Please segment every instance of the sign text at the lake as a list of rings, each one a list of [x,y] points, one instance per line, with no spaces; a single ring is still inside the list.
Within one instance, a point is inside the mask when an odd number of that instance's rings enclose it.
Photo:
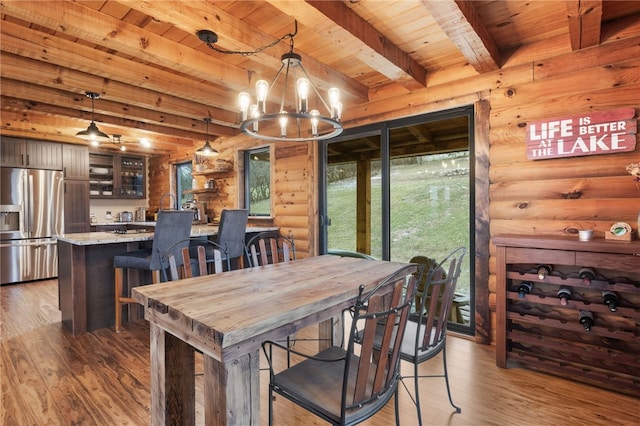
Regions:
[[[533,160],[626,152],[635,150],[636,142],[637,125],[636,112],[634,108],[622,108],[613,110],[597,112],[569,117],[548,119],[528,123],[526,137],[528,159]]]

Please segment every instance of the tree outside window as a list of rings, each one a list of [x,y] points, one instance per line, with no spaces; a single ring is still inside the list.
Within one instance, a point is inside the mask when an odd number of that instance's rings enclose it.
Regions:
[[[270,171],[271,167],[270,162],[270,151],[269,146],[244,152],[245,174],[245,206],[249,211],[249,215],[254,216],[270,216],[271,212],[271,204]]]

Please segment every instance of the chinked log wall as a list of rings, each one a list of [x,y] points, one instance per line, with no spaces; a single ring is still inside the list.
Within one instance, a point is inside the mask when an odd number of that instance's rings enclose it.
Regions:
[[[371,103],[346,109],[346,125],[350,127],[452,108],[475,103],[480,121],[488,101],[490,113],[485,112],[484,122],[476,122],[475,138],[476,150],[476,322],[477,340],[495,342],[496,271],[495,248],[490,242],[490,237],[505,233],[560,235],[571,235],[578,229],[593,228],[600,239],[613,221],[635,222],[640,206],[640,193],[624,167],[633,162],[640,162],[640,142],[634,152],[537,161],[526,159],[525,124],[530,121],[626,107],[640,109],[640,26],[637,18],[603,30],[601,46],[567,54],[569,39],[562,38],[521,49],[506,59],[500,70],[478,76],[466,69],[457,73],[450,70],[429,75],[426,89],[409,93],[402,88],[392,97],[388,88],[371,95]],[[315,145],[290,145],[278,143],[272,151],[275,162],[272,179],[275,223],[286,233],[293,232],[302,256],[315,254],[317,226],[317,162]],[[155,158],[150,161],[152,187],[150,205],[156,205],[161,193],[168,191],[168,162],[192,158],[192,149],[169,157]],[[238,151],[259,145],[243,136],[239,136],[216,142],[222,158],[232,159],[238,171]],[[235,176],[224,181],[226,195],[210,202],[217,212],[224,207],[235,207],[239,201],[238,180]],[[489,218],[489,228],[482,218]]]

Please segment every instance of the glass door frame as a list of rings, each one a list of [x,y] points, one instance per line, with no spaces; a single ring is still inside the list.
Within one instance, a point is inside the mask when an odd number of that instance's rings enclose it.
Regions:
[[[389,136],[392,129],[463,116],[468,117],[469,159],[469,206],[470,212],[469,225],[469,242],[468,255],[470,259],[470,289],[469,296],[472,309],[468,325],[449,324],[450,330],[472,335],[475,335],[475,312],[476,270],[474,261],[476,229],[475,214],[475,123],[474,106],[467,106],[409,117],[347,129],[338,137],[318,143],[319,191],[318,195],[319,209],[319,231],[318,235],[319,253],[325,255],[328,251],[328,228],[330,219],[327,212],[328,201],[327,196],[327,174],[328,148],[331,143],[346,141],[357,138],[375,135],[380,138],[380,146],[381,188],[381,216],[382,224],[381,247],[383,260],[389,260],[391,255],[391,244],[390,240],[391,228],[390,217],[391,213],[390,198],[391,181],[390,176],[391,165]]]

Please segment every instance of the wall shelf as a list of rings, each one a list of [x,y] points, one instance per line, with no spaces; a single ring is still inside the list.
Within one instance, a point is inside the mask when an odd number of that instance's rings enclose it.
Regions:
[[[204,188],[206,189],[196,189],[186,190],[182,192],[185,194],[190,194],[195,195],[197,196],[199,201],[203,201],[212,199],[215,196],[219,194],[219,190],[217,189],[208,189]]]
[[[192,175],[197,176],[203,176],[215,174],[223,174],[231,172],[233,172],[233,167],[214,169],[209,169],[198,171],[192,171]]]

